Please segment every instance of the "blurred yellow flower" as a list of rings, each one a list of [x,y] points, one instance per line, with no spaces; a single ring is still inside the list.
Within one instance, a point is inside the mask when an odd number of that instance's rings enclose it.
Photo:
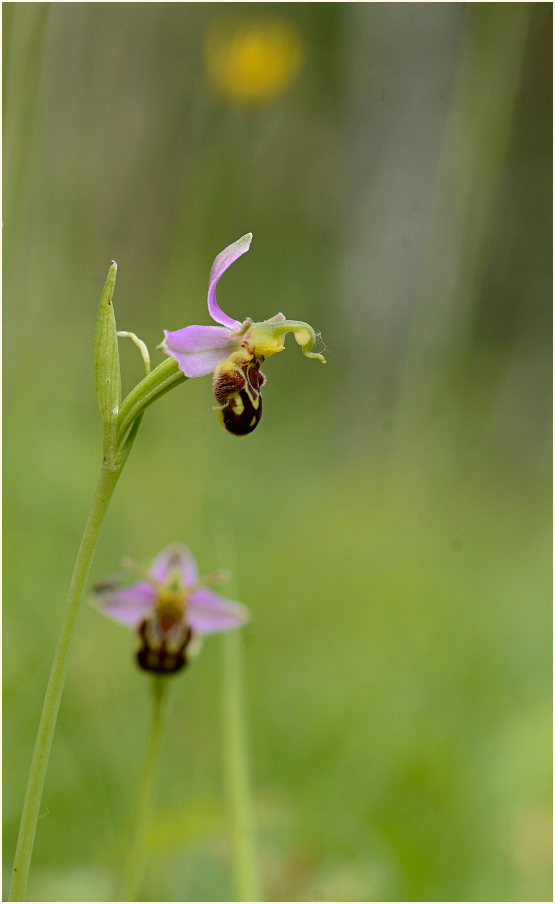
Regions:
[[[248,104],[269,101],[288,88],[298,76],[302,68],[304,53],[302,38],[297,28],[286,21],[275,19],[258,22],[243,23],[230,28],[229,23],[220,18],[209,28],[205,41],[205,66],[207,79],[213,89],[229,101]]]

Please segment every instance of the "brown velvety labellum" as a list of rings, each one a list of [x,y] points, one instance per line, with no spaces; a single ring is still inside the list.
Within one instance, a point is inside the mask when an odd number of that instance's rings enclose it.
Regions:
[[[187,647],[192,637],[192,630],[187,627],[182,643],[176,650],[173,644],[169,650],[167,641],[164,637],[164,631],[160,630],[161,626],[157,625],[161,642],[154,647],[149,638],[149,622],[145,618],[139,629],[139,634],[143,643],[137,654],[137,662],[142,669],[159,674],[172,674],[183,668],[187,663]]]
[[[253,431],[259,423],[262,412],[262,399],[260,394],[257,390],[256,396],[257,396],[255,405],[246,390],[242,390],[230,399],[227,404],[223,407],[221,412],[224,426],[231,433],[235,435],[247,435]]]
[[[262,401],[260,388],[265,381],[265,377],[260,371],[260,360],[254,358],[242,367],[237,369],[221,370],[217,375],[214,386],[215,397],[222,407],[219,412],[223,424],[230,433],[240,436],[247,435],[253,431],[259,423],[262,412]]]

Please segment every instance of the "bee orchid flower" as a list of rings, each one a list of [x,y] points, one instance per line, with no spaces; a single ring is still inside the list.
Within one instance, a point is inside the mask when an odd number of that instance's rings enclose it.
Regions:
[[[226,574],[219,574],[200,580],[194,558],[186,547],[174,544],[160,552],[148,571],[126,560],[124,564],[128,570],[139,574],[143,580],[130,585],[117,578],[109,578],[98,583],[93,588],[94,601],[104,614],[137,632],[142,643],[137,655],[138,665],[145,670],[161,674],[174,674],[186,665],[200,639],[205,635],[222,632],[241,626],[249,620],[249,612],[243,605],[216,594],[208,585],[225,579]]]
[[[317,335],[308,323],[288,320],[280,313],[263,322],[254,322],[249,317],[241,323],[225,314],[217,302],[216,287],[219,280],[232,263],[249,250],[253,234],[248,233],[222,251],[215,259],[210,272],[208,294],[208,312],[218,326],[192,325],[176,331],[164,331],[165,338],[160,347],[176,360],[181,371],[188,377],[199,377],[213,373],[214,395],[220,406],[216,408],[221,422],[228,431],[236,435],[245,435],[252,432],[260,420],[262,411],[261,388],[265,379],[259,368],[265,358],[282,351],[286,334],[293,333],[305,356],[326,362],[322,355],[313,351]]]

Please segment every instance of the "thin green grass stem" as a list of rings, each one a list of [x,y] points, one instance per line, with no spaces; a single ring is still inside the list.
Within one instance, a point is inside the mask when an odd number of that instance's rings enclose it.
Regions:
[[[152,802],[160,753],[161,741],[167,708],[169,680],[167,676],[154,676],[152,686],[153,705],[150,735],[140,789],[136,816],[134,824],[133,835],[124,867],[120,900],[128,902],[135,901],[144,873],[146,840],[152,812]]]
[[[230,632],[223,637],[224,683],[223,689],[224,731],[223,745],[232,819],[236,900],[242,902],[261,901],[257,863],[253,804],[250,785],[245,722],[243,670],[243,636],[240,630]]]
[[[54,732],[68,668],[72,640],[80,601],[82,596],[102,523],[122,468],[112,469],[103,465],[77,556],[46,692],[30,769],[14,862],[9,901],[23,901],[25,896],[39,813]]]

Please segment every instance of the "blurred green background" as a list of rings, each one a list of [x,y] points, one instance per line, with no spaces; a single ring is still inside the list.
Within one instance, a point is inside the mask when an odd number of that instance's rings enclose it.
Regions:
[[[111,258],[119,263],[115,305],[119,328],[138,332],[153,352],[165,329],[207,322],[206,281],[214,255],[248,230],[255,234],[251,250],[221,281],[218,298],[228,314],[261,320],[281,311],[322,331],[328,364],[306,361],[293,346],[265,364],[264,415],[257,432],[241,440],[226,434],[217,423],[209,378],[186,382],[149,410],[106,519],[90,581],[114,572],[125,554],[145,563],[174,538],[189,543],[204,574],[228,565],[254,618],[244,634],[250,748],[262,877],[266,900],[551,900],[551,422],[551,4],[384,4],[4,3],[4,864],[9,873],[31,752],[69,578],[97,475],[101,441],[91,362],[97,304]],[[142,763],[149,711],[146,677],[133,667],[134,638],[83,604],[39,822],[29,893],[31,900],[112,900]],[[172,715],[167,729],[143,900],[230,900],[234,895],[222,759],[222,638],[212,638],[191,670],[174,680]],[[142,375],[138,351],[122,340],[121,357],[126,389]]]

